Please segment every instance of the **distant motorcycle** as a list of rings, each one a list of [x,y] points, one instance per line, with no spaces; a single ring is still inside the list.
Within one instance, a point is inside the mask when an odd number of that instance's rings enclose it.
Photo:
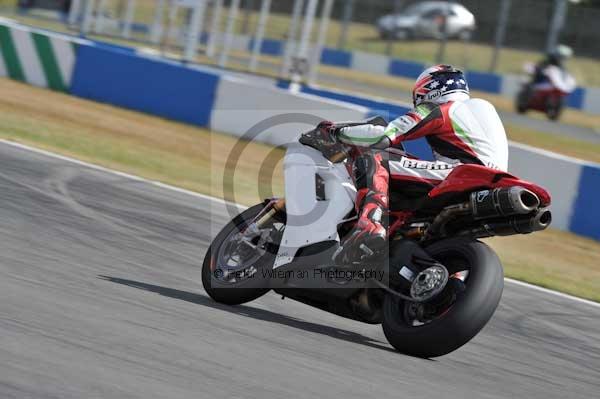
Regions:
[[[552,65],[546,67],[543,71],[545,79],[543,82],[533,84],[527,83],[522,86],[516,97],[516,108],[519,113],[525,113],[528,109],[537,110],[545,113],[550,120],[557,120],[561,113],[567,96],[575,90],[576,84],[574,77],[564,70],[556,66]],[[525,69],[529,74],[533,74],[535,69],[532,65],[526,65]]]
[[[365,246],[363,260],[347,265],[337,265],[331,260],[341,238],[350,231],[357,219],[354,204],[356,190],[349,172],[350,163],[345,160],[351,148],[316,129],[301,136],[300,143],[288,147],[284,160],[285,198],[272,198],[249,208],[229,222],[214,239],[205,256],[202,271],[203,286],[210,297],[220,303],[235,305],[254,300],[272,289],[279,294],[340,316],[372,324],[382,324],[386,338],[397,351],[420,357],[436,357],[452,352],[472,339],[490,319],[498,306],[503,290],[503,270],[497,254],[477,238],[530,233],[546,229],[551,222],[550,195],[542,188],[504,172],[477,165],[460,165],[424,199],[405,204],[392,204],[388,219],[388,248],[375,254]],[[378,118],[363,123],[386,125],[384,119]],[[360,124],[338,124],[342,127]]]

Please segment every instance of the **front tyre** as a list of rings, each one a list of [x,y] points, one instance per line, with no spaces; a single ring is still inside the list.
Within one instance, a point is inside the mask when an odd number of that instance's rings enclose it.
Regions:
[[[503,269],[497,256],[484,242],[461,239],[449,239],[433,244],[425,249],[428,253],[447,268],[451,277],[445,293],[448,297],[447,302],[435,312],[419,309],[420,305],[405,301],[390,294],[385,297],[383,308],[383,331],[390,344],[400,352],[419,357],[428,358],[445,355],[457,349],[471,340],[488,322],[498,306],[503,290]]]
[[[247,209],[227,224],[214,239],[205,256],[202,268],[202,281],[204,289],[213,300],[228,305],[236,305],[251,301],[260,297],[269,291],[267,279],[261,273],[264,268],[271,267],[274,256],[269,250],[259,256],[249,256],[246,263],[239,270],[246,270],[252,267],[255,271],[252,277],[246,279],[242,272],[238,278],[228,279],[223,278],[228,269],[224,266],[223,253],[228,251],[236,235],[246,227],[264,208],[264,204],[259,204]]]

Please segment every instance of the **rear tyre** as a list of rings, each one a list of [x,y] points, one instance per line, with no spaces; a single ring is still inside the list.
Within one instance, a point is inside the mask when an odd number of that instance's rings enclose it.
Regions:
[[[258,204],[246,210],[229,222],[214,239],[205,256],[202,268],[202,281],[204,289],[212,299],[218,302],[229,305],[236,305],[251,301],[260,297],[269,291],[268,284],[268,279],[264,278],[261,272],[264,268],[271,267],[274,257],[272,253],[268,252],[250,265],[257,269],[255,275],[251,278],[241,279],[236,282],[226,282],[219,278],[222,274],[219,269],[218,258],[223,246],[227,244],[228,240],[235,234],[246,226],[248,222],[253,220],[264,207],[264,204]]]
[[[527,88],[522,88],[517,95],[515,102],[516,107],[515,105],[516,111],[520,114],[522,114],[526,112],[528,108],[529,94],[529,90],[525,89]]]
[[[549,119],[553,121],[554,121],[558,120],[561,114],[563,106],[563,102],[562,99],[550,97],[547,101],[546,108],[546,114]]]
[[[472,339],[488,322],[498,306],[503,290],[503,270],[497,255],[485,244],[479,241],[470,241],[462,239],[449,239],[434,244],[425,249],[431,256],[446,266],[451,276],[460,271],[469,270],[464,282],[456,278],[450,278],[448,291],[453,290],[451,303],[430,320],[420,324],[410,319],[408,309],[414,307],[414,303],[408,302],[390,294],[385,297],[383,308],[383,331],[390,344],[400,352],[419,357],[428,358],[445,355],[457,349]]]

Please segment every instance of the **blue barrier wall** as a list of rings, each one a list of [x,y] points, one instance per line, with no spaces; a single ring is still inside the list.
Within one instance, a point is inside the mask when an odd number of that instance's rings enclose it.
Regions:
[[[338,50],[334,49],[324,48],[322,52],[320,62],[323,64],[343,67],[350,68],[352,63],[352,53],[347,51]]]
[[[396,59],[392,59],[390,62],[388,72],[391,75],[413,78],[415,79],[422,73],[425,68],[425,65],[420,63]]]
[[[574,233],[594,238],[600,240],[600,207],[598,206],[600,197],[599,193],[600,185],[600,168],[592,166],[583,166],[579,183],[579,188],[577,197],[573,206],[573,212],[571,220],[570,229]]]
[[[218,75],[190,69],[174,63],[141,57],[128,52],[94,46],[80,46],[72,80],[71,93],[77,96],[108,103],[173,119],[201,126],[208,126],[219,79]]]
[[[501,93],[502,78],[498,75],[489,73],[482,72],[466,71],[466,77],[470,89],[472,89],[494,93]]]
[[[283,50],[284,44],[282,41],[270,39],[264,39],[261,44],[260,53],[263,54],[275,56],[283,55]],[[250,39],[248,46],[248,51],[252,51],[254,43],[254,39]]]
[[[585,90],[581,88],[577,88],[574,92],[569,95],[567,99],[567,105],[570,107],[578,109],[583,109]]]

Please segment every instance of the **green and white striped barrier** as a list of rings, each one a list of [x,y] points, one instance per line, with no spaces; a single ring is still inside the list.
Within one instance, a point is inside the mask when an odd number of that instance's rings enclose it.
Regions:
[[[51,34],[15,24],[0,23],[0,76],[4,76],[34,85],[65,92],[69,89],[74,66],[77,46],[80,40],[57,34]]]

